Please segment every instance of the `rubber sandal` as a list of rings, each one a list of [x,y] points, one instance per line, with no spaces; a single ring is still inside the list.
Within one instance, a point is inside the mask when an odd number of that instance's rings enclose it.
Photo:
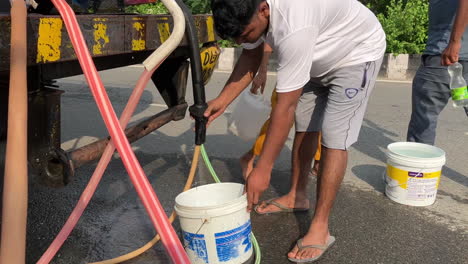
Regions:
[[[257,214],[262,215],[270,214],[283,213],[303,212],[307,211],[310,209],[308,208],[290,208],[283,205],[275,201],[273,200],[275,199],[271,199],[263,202],[267,205],[265,206],[272,205],[273,205],[280,209],[280,210],[272,212],[259,212],[258,209],[261,206],[259,205],[255,206],[254,209]]]
[[[297,246],[299,250],[299,251],[304,249],[311,248],[322,250],[321,254],[312,258],[304,259],[287,258],[292,262],[299,263],[307,263],[314,262],[320,259],[327,250],[334,244],[336,240],[334,236],[329,236],[327,243],[324,245],[303,245],[303,239],[299,239],[297,242]]]

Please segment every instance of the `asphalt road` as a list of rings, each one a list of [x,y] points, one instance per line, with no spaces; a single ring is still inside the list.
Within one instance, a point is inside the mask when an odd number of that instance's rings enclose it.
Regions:
[[[358,143],[350,150],[348,167],[343,185],[337,199],[331,220],[331,231],[338,241],[319,263],[468,263],[468,166],[466,160],[468,156],[468,120],[462,110],[447,107],[440,118],[436,144],[447,152],[447,163],[444,169],[436,204],[426,207],[411,207],[394,203],[383,194],[385,186],[381,178],[385,165],[385,149],[389,143],[404,140],[410,113],[410,83],[378,82],[369,105]],[[96,193],[78,225],[52,262],[56,264],[85,263],[111,258],[130,251],[144,244],[154,236],[154,230],[119,158],[115,155]],[[193,122],[188,118],[171,123],[133,144],[136,154],[167,212],[171,211],[175,197],[183,187],[193,151],[194,136],[192,130]],[[56,189],[40,186],[31,174],[28,232],[28,263],[35,263],[65,222],[96,165],[90,164],[78,170],[72,182],[64,188]],[[104,125],[82,76],[59,80],[59,85],[65,92],[62,98],[62,147],[68,151],[107,135]],[[261,244],[264,264],[288,263],[286,253],[298,238],[306,232],[311,213],[262,216],[252,214],[253,230]],[[242,182],[238,159],[249,148],[251,143],[242,141],[226,129],[231,108],[209,128],[206,146],[215,168],[223,181]],[[104,72],[102,76],[115,110],[120,113],[142,68],[127,67]],[[271,187],[263,196],[268,198],[285,193],[288,188],[292,133],[274,169]],[[133,120],[141,119],[164,109],[163,102],[153,85],[149,85]],[[158,245],[141,256],[126,263],[170,263],[161,245]],[[207,88],[207,98],[214,98],[229,75],[217,72]],[[194,186],[211,182],[208,170],[201,164]],[[266,94],[273,88],[275,75],[270,75]],[[314,200],[316,183],[311,179],[310,198]],[[193,102],[189,91],[188,101]],[[179,230],[178,221],[173,225]]]

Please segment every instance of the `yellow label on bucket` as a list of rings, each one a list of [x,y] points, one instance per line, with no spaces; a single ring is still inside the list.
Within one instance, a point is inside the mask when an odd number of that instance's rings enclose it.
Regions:
[[[415,172],[407,171],[388,165],[387,168],[387,175],[393,180],[397,181],[400,187],[404,189],[408,189],[407,188],[408,179],[438,179],[436,184],[436,188],[438,188],[439,180],[440,182],[441,171],[431,172]]]
[[[389,179],[389,182],[387,182],[386,193],[391,196],[395,196],[404,204],[414,205],[414,203],[423,202],[428,202],[432,203],[434,201],[437,191],[440,179],[441,171],[431,172],[421,172],[420,168],[419,171],[408,171],[388,165],[387,170],[387,175]],[[404,192],[397,191],[399,190]],[[417,170],[417,168],[413,169]]]

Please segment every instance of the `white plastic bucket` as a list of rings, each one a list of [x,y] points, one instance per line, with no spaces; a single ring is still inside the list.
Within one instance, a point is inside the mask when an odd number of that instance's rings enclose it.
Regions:
[[[247,201],[243,185],[236,183],[215,183],[194,188],[180,194],[176,198],[175,210],[179,216],[181,228],[183,232],[184,245],[192,264],[215,264],[219,263],[228,264],[238,264],[246,262],[251,257],[253,252],[252,248],[250,215],[247,211]]]
[[[441,171],[446,161],[445,152],[441,149],[430,145],[411,142],[398,142],[387,145],[387,168],[385,178],[386,185],[385,192],[390,199],[398,203],[414,206],[428,206],[435,202],[438,186],[440,181]]]

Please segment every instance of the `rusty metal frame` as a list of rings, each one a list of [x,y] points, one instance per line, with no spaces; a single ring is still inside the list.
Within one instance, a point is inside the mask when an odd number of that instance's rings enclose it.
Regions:
[[[60,91],[51,89],[49,80],[81,74],[82,72],[62,20],[57,16],[30,14],[28,18],[28,82],[31,104],[29,109],[35,109],[34,124],[29,125],[36,128],[29,131],[30,135],[29,161],[42,182],[50,186],[58,187],[66,185],[74,174],[75,169],[100,157],[110,138],[105,138],[74,151],[67,153],[60,148]],[[118,15],[78,15],[78,20],[91,54],[98,70],[110,69],[140,63],[163,42],[168,38],[173,26],[172,17],[164,15],[138,15],[120,14]],[[185,97],[188,69],[189,45],[186,36],[179,46],[161,66],[152,78],[168,106],[166,110],[156,114],[125,131],[131,143],[170,122],[184,118],[187,108]],[[0,79],[8,80],[9,63],[10,17],[0,13]],[[200,44],[215,41],[213,21],[211,15],[195,15],[194,18]],[[6,111],[0,106],[0,124],[7,121],[2,119]],[[0,81],[0,89],[4,92],[4,84]],[[7,94],[1,92],[1,99],[5,99]]]
[[[125,133],[130,143],[134,142],[161,127],[171,121],[181,120],[185,115],[188,105],[185,103],[170,108],[159,113],[125,130]],[[70,152],[69,157],[71,164],[73,170],[82,166],[87,163],[97,159],[101,157],[105,148],[111,139],[108,137],[97,141]]]
[[[95,58],[152,51],[156,49],[168,38],[173,27],[172,17],[168,15],[132,15],[128,14],[110,15],[91,15],[78,15],[77,18],[91,54]],[[62,20],[60,16],[31,14],[28,17],[28,66],[56,63],[76,60],[76,56]],[[0,72],[9,71],[10,16],[5,14],[0,14]],[[209,15],[195,15],[194,17],[200,43],[212,42],[216,40],[213,24],[213,18]],[[186,36],[180,44],[181,48],[189,45]]]

